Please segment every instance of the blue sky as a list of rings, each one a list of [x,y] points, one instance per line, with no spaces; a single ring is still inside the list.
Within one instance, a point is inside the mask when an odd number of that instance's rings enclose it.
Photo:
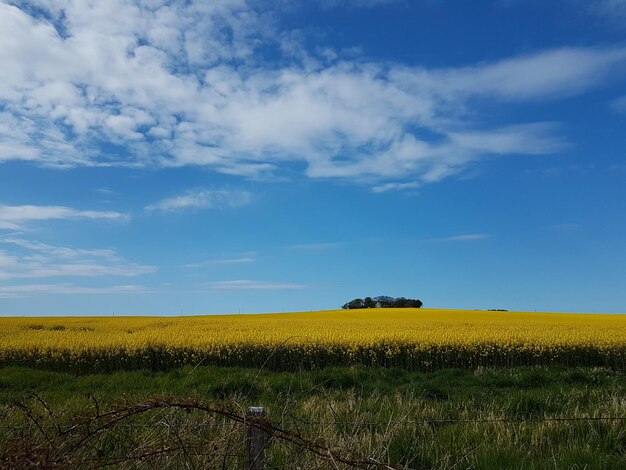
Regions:
[[[626,313],[626,0],[500,1],[372,0],[225,0],[218,2],[143,0],[76,1],[0,1],[0,314],[5,315],[163,315],[332,309],[355,297],[380,294],[421,298],[426,307]]]

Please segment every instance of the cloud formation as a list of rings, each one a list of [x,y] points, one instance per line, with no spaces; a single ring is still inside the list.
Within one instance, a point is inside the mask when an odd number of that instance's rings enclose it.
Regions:
[[[206,284],[207,287],[211,289],[224,290],[228,290],[232,289],[239,290],[274,290],[295,289],[299,289],[309,287],[304,284],[289,283],[248,280],[228,280],[226,281],[217,281]]]
[[[373,182],[379,190],[389,183],[435,182],[464,170],[468,164],[490,155],[521,154],[549,154],[560,150],[564,144],[551,122],[513,123],[503,128],[478,123],[481,99],[511,105],[549,99],[564,99],[595,86],[626,65],[626,48],[560,48],[463,67],[431,69],[343,57],[338,53],[317,55],[305,49],[296,31],[281,28],[272,9],[262,10],[247,0],[225,0],[218,2],[167,2],[163,0],[47,1],[31,0],[19,5],[0,4],[0,161],[21,160],[54,167],[93,166],[165,167],[202,166],[217,172],[244,177],[279,175],[304,167],[308,177]],[[151,210],[171,210],[195,204],[185,196]],[[125,148],[119,155],[102,150],[107,142]],[[383,0],[355,1],[354,6],[372,6]],[[272,50],[275,61],[260,50]]]
[[[154,289],[142,286],[134,285],[124,285],[104,287],[88,287],[80,286],[70,283],[64,283],[60,284],[28,284],[5,286],[0,286],[0,298],[17,298],[28,297],[33,295],[50,294],[57,294],[70,295],[79,294],[83,295],[88,294],[134,294],[154,292]]]
[[[232,208],[239,207],[249,204],[252,200],[250,192],[225,189],[214,190],[204,189],[194,189],[177,196],[160,201],[146,206],[145,210],[149,212],[155,211],[168,212],[190,209]]]
[[[119,256],[114,250],[106,249],[84,249],[54,246],[35,241],[12,237],[0,238],[0,280],[25,279],[59,277],[132,277],[155,272],[158,268],[130,262]]]
[[[392,191],[399,191],[413,189],[417,189],[419,186],[419,182],[415,181],[401,183],[395,182],[385,183],[385,184],[374,186],[372,189],[373,192],[378,193],[382,193]]]
[[[428,241],[439,242],[452,242],[475,241],[479,241],[488,239],[491,237],[489,234],[477,233],[473,233],[471,234],[465,234],[450,236],[449,237],[437,238],[428,240]]]
[[[315,243],[301,244],[291,245],[287,247],[293,249],[311,251],[320,251],[340,248],[346,246],[346,243],[342,242],[324,242],[320,243]]]
[[[129,216],[118,212],[108,211],[79,210],[63,206],[46,206],[28,205],[16,206],[0,205],[0,229],[18,230],[23,228],[28,223],[34,221],[72,219],[94,219],[117,220],[128,220]]]
[[[183,265],[183,267],[188,268],[201,268],[210,266],[221,265],[232,265],[245,264],[256,263],[256,258],[252,255],[247,256],[242,256],[234,258],[224,258],[208,260],[196,263],[192,263]]]

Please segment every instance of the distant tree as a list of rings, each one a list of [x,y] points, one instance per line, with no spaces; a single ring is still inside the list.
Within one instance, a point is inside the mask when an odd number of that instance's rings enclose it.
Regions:
[[[423,304],[419,299],[410,299],[403,297],[394,298],[389,296],[378,296],[376,297],[365,297],[365,299],[355,299],[343,305],[342,308],[346,309],[374,308],[378,305],[383,308],[421,308]]]
[[[363,299],[357,298],[347,303],[342,306],[343,309],[355,309],[364,308],[364,303]]]
[[[392,307],[394,300],[394,298],[387,296],[378,296],[373,298],[374,301],[380,303],[381,307],[384,308],[388,308]]]
[[[395,308],[404,308],[406,307],[407,299],[404,297],[397,297],[399,298],[395,298],[392,303],[394,309]]]

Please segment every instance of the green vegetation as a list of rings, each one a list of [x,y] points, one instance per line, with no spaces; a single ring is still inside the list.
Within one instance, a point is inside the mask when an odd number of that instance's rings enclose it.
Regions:
[[[403,297],[394,298],[389,296],[379,296],[375,297],[366,297],[363,299],[357,298],[342,305],[342,309],[384,308],[421,308],[424,304],[418,299],[410,299]]]
[[[327,369],[298,373],[283,373],[234,368],[190,367],[164,372],[137,371],[77,376],[56,372],[10,367],[0,370],[0,418],[2,422],[0,452],[6,464],[17,439],[43,443],[43,439],[14,404],[17,399],[28,406],[48,426],[56,422],[66,426],[93,411],[95,404],[102,410],[112,409],[124,401],[135,403],[156,395],[184,397],[194,396],[229,407],[240,414],[249,405],[264,405],[272,422],[284,429],[297,430],[302,436],[331,446],[354,457],[373,457],[401,468],[485,468],[545,469],[564,468],[609,469],[626,468],[626,421],[543,421],[543,418],[581,418],[607,416],[626,418],[626,374],[606,369],[570,368],[451,369],[429,372],[360,367]],[[178,434],[210,444],[212,451],[170,455],[158,461],[148,460],[119,468],[185,467],[219,468],[217,460],[227,468],[241,468],[241,425],[199,413],[171,410],[142,415],[132,421],[141,426],[128,431],[117,430],[77,452],[83,458],[115,454],[111,449],[132,453],[139,446],[172,441],[172,425]],[[269,464],[279,468],[336,468],[294,445],[273,441],[267,455]],[[34,398],[26,398],[35,391],[48,404],[50,413]],[[157,432],[153,424],[167,420],[166,430]],[[479,420],[456,423],[444,420]]]

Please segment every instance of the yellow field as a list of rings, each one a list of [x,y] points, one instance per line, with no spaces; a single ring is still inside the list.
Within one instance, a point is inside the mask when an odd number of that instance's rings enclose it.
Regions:
[[[600,315],[500,312],[424,309],[368,309],[258,315],[240,315],[177,317],[104,317],[0,318],[0,360],[5,364],[26,364],[78,371],[135,368],[165,369],[186,364],[209,364],[258,367],[263,365],[272,369],[293,370],[354,364],[401,367],[426,370],[444,367],[471,367],[497,365],[553,364],[603,366],[626,369],[626,315]]]

